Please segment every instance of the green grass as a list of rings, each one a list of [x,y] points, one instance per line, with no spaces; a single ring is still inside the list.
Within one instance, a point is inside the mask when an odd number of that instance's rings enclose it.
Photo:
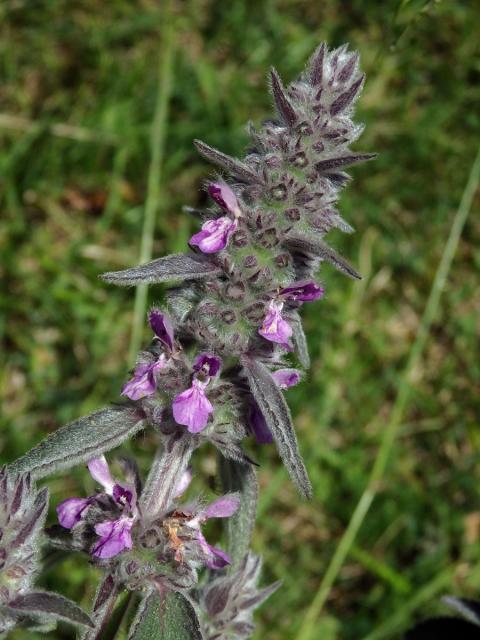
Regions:
[[[0,6],[0,273],[5,284],[0,292],[0,458],[10,461],[58,426],[117,397],[128,366],[134,321],[135,291],[110,289],[96,278],[100,272],[133,265],[148,248],[148,226],[142,251],[142,228],[154,219],[153,256],[182,250],[194,226],[180,206],[202,204],[201,183],[213,171],[195,153],[191,140],[196,137],[238,156],[247,142],[244,123],[269,117],[271,106],[264,78],[273,62],[287,81],[296,75],[319,40],[335,46],[347,41],[360,50],[368,79],[357,117],[368,126],[357,148],[379,151],[379,159],[354,171],[355,180],[342,197],[342,212],[358,231],[351,237],[336,236],[331,240],[365,276],[354,284],[327,267],[321,273],[327,296],[304,311],[313,364],[306,381],[288,394],[316,497],[310,503],[300,502],[271,448],[257,450],[262,491],[254,548],[265,556],[265,582],[281,578],[285,584],[259,612],[257,637],[272,640],[345,640],[395,638],[416,619],[436,611],[441,593],[480,596],[480,533],[478,387],[478,340],[480,233],[477,192],[457,246],[445,249],[477,152],[480,138],[478,36],[480,20],[472,2],[354,2],[294,0],[256,2],[199,0],[165,3],[119,0],[99,5],[95,0],[26,2],[15,0]],[[88,607],[96,573],[83,558],[73,558],[49,570],[43,584],[63,591]],[[69,494],[81,495],[92,487],[83,468],[51,479],[52,506]],[[433,315],[422,322],[439,264],[453,258]],[[129,446],[146,470],[155,441],[148,433]],[[371,471],[393,419],[395,434],[370,487]],[[195,460],[197,474],[211,482],[213,451]],[[352,517],[367,486],[376,497],[358,523]],[[148,303],[162,300],[163,287],[148,291]],[[314,635],[306,636],[304,621],[313,621]],[[50,637],[71,638],[66,628]],[[346,532],[348,545],[337,547]]]

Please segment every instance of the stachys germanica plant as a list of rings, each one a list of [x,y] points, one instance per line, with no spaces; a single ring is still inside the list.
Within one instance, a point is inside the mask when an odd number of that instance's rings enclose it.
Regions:
[[[347,233],[354,231],[337,210],[339,195],[350,179],[346,169],[375,155],[350,150],[364,128],[352,120],[354,106],[364,82],[357,55],[344,46],[331,51],[322,43],[299,78],[286,88],[275,70],[271,70],[271,90],[277,114],[257,128],[249,124],[251,146],[241,161],[196,140],[198,151],[216,166],[219,173],[205,185],[212,203],[206,210],[188,209],[199,221],[199,230],[190,238],[188,252],[159,258],[147,264],[101,276],[108,283],[124,286],[173,282],[162,308],[152,308],[147,316],[152,336],[120,392],[124,402],[95,412],[55,432],[3,472],[8,492],[22,496],[3,500],[2,533],[14,505],[24,526],[35,518],[22,538],[29,560],[18,560],[24,574],[15,582],[0,568],[1,621],[5,630],[19,624],[47,623],[60,616],[44,592],[32,592],[39,542],[28,548],[29,538],[41,536],[46,510],[46,490],[36,493],[31,481],[85,462],[99,490],[92,495],[71,497],[56,506],[59,523],[47,530],[50,546],[85,553],[104,573],[89,616],[70,603],[63,618],[83,627],[83,640],[115,636],[109,622],[127,593],[136,598],[138,609],[127,636],[132,640],[162,638],[215,640],[250,637],[254,630],[252,613],[279,585],[259,589],[260,560],[249,551],[258,494],[255,465],[243,448],[244,439],[253,436],[258,444],[274,443],[295,485],[305,498],[313,493],[283,392],[299,382],[310,361],[300,313],[303,305],[320,301],[325,289],[319,281],[320,266],[326,262],[353,279],[360,277],[354,268],[327,243],[326,236],[333,227]],[[208,441],[219,451],[218,472],[224,492],[213,501],[183,498],[191,479],[190,457]],[[105,454],[144,429],[154,429],[159,444],[144,481],[133,460],[120,458],[121,477],[112,476]],[[212,517],[226,520],[227,547],[216,547],[205,537],[203,526]],[[9,558],[10,550],[0,548],[0,560]],[[16,505],[24,497],[28,504],[23,510]]]

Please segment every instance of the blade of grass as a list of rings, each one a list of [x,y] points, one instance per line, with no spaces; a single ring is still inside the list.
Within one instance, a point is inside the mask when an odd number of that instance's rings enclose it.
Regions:
[[[172,91],[173,62],[174,54],[174,29],[170,3],[165,3],[163,15],[163,39],[164,45],[159,57],[159,70],[156,103],[151,136],[151,159],[148,176],[148,182],[140,250],[139,262],[143,263],[151,260],[156,215],[159,209],[161,199],[160,178],[164,154],[169,104]],[[129,351],[129,362],[133,364],[141,343],[147,299],[148,285],[138,285],[136,291],[133,325]]]
[[[391,567],[368,552],[355,545],[352,545],[351,552],[352,557],[360,563],[366,569],[387,583],[396,591],[403,594],[407,594],[411,593],[413,589],[411,583],[401,574],[400,574]]]
[[[400,630],[407,624],[412,614],[425,603],[431,601],[436,595],[450,584],[454,575],[454,569],[448,568],[439,574],[423,587],[410,599],[403,604],[394,615],[389,618],[366,636],[362,640],[381,640],[384,638],[392,638],[393,634]]]
[[[88,128],[61,123],[54,123],[35,121],[21,116],[4,113],[0,113],[0,129],[4,129],[26,133],[46,131],[50,134],[57,137],[69,139],[80,142],[92,142],[110,145],[115,145],[119,143],[119,138],[111,134],[104,131],[88,129]]]
[[[323,577],[318,590],[305,615],[297,640],[309,640],[314,637],[316,622],[329,595],[333,585],[353,544],[374,499],[379,490],[379,485],[387,466],[391,451],[411,395],[411,377],[422,356],[433,321],[437,313],[440,301],[463,228],[467,219],[480,178],[480,148],[473,164],[440,261],[414,343],[400,381],[399,388],[368,482]]]

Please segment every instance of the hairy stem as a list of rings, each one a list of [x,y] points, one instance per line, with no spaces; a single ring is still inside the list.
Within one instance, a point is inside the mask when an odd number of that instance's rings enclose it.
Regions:
[[[148,514],[149,518],[154,519],[158,514],[167,509],[172,502],[180,478],[187,468],[192,454],[197,445],[195,439],[189,434],[181,434],[179,438],[176,433],[164,441],[164,446],[160,447],[154,460],[142,494],[141,505],[144,514]]]

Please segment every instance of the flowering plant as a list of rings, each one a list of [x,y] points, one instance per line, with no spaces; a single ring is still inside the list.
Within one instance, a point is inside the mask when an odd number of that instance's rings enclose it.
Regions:
[[[178,284],[168,292],[164,308],[152,308],[147,317],[153,337],[120,391],[124,402],[95,412],[60,429],[3,471],[2,527],[8,529],[17,513],[23,527],[12,545],[0,550],[4,568],[17,561],[21,578],[12,578],[12,568],[0,569],[1,630],[7,630],[18,624],[50,624],[60,617],[83,627],[83,640],[103,638],[114,610],[125,591],[138,595],[139,607],[128,636],[132,640],[147,638],[249,638],[253,631],[252,613],[279,585],[258,589],[260,562],[249,550],[258,496],[255,467],[242,442],[252,434],[259,445],[273,443],[301,495],[310,497],[312,490],[283,391],[298,383],[310,362],[299,313],[303,304],[321,300],[325,288],[317,282],[320,263],[327,262],[352,278],[361,277],[324,239],[331,228],[354,231],[335,208],[340,192],[350,179],[344,168],[374,156],[349,150],[363,129],[352,121],[353,107],[363,85],[358,56],[344,46],[330,52],[324,44],[316,50],[305,72],[286,89],[275,70],[271,71],[271,88],[277,115],[257,129],[249,124],[252,147],[241,162],[197,140],[196,149],[223,172],[205,186],[213,204],[205,211],[190,210],[200,219],[200,230],[191,236],[189,252],[160,258],[137,267],[102,275],[105,282],[126,286],[174,281]],[[85,553],[104,573],[90,615],[59,596],[32,591],[47,502],[46,489],[37,492],[30,482],[85,462],[99,490],[89,497],[71,497],[56,506],[58,523],[47,530],[48,543],[55,548]],[[191,481],[190,458],[208,441],[218,450],[223,495],[207,505],[200,499],[178,503]],[[113,478],[104,454],[144,429],[154,429],[159,445],[144,483],[133,460],[120,460],[124,479]],[[227,548],[210,545],[202,529],[210,517],[227,521]]]

